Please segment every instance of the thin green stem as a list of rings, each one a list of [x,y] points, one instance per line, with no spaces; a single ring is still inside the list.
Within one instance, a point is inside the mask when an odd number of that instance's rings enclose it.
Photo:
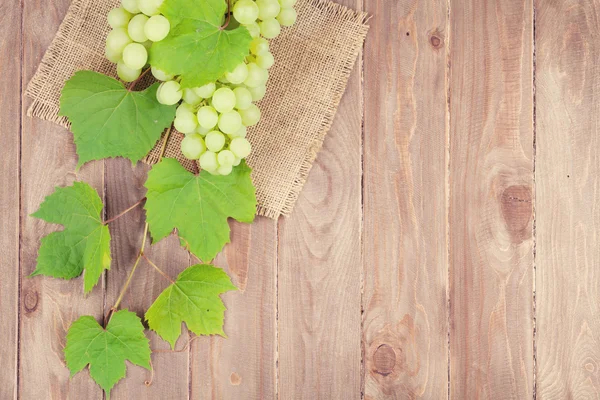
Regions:
[[[172,280],[170,276],[163,271],[144,254],[142,254],[142,257],[158,272],[165,278],[171,282],[173,284],[175,284],[175,281]]]

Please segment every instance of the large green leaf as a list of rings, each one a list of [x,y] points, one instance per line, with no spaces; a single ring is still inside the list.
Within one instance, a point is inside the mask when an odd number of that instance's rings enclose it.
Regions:
[[[121,156],[136,162],[143,158],[153,147],[161,136],[162,132],[172,123],[175,113],[175,106],[164,106],[156,100],[157,83],[141,92],[129,91],[117,80],[93,71],[78,71],[65,83],[60,100],[60,115],[68,117],[74,137],[77,152],[79,156],[78,167],[91,160]]]
[[[176,281],[161,293],[145,314],[150,328],[156,332],[173,347],[181,333],[181,323],[185,322],[189,330],[199,335],[206,335],[217,334],[225,336],[223,329],[224,313],[226,309],[219,295],[230,290],[237,290],[226,273],[222,269],[209,265],[198,264],[188,268],[179,275]]]
[[[225,0],[165,0],[162,7],[162,12],[170,21],[172,28],[167,38],[153,44],[150,53],[150,64],[173,75],[181,75],[181,87],[196,87],[215,81],[236,67],[248,55],[250,43],[252,39],[247,29],[242,26],[229,30],[220,29],[227,6]]]
[[[36,268],[32,275],[43,275],[67,279],[71,279],[80,275],[84,270],[84,289],[87,294],[97,283],[104,269],[109,269],[111,260],[110,251],[110,235],[108,226],[103,225],[100,213],[103,207],[102,201],[95,190],[87,184],[82,182],[76,182],[70,187],[56,188],[55,192],[46,198],[38,210],[31,216],[56,224],[62,224],[65,229],[48,235],[42,238]]]
[[[231,217],[241,222],[252,222],[255,216],[257,203],[253,184],[250,175],[251,169],[243,162],[227,176],[214,176],[204,170],[198,175],[191,174],[176,159],[166,159],[154,165],[144,186],[148,189],[145,206],[150,232],[154,241],[158,241],[167,236],[176,228],[180,237],[191,251],[202,260],[211,261],[229,240],[230,230],[227,218]]]
[[[72,376],[79,372],[89,364],[91,377],[107,392],[107,398],[110,398],[110,391],[115,384],[126,375],[125,359],[134,364],[150,370],[150,356],[151,352],[148,340],[144,334],[144,328],[140,319],[136,314],[127,310],[120,310],[113,314],[106,328],[102,328],[92,316],[83,316],[73,323],[68,331],[66,345],[64,350],[66,362]]]

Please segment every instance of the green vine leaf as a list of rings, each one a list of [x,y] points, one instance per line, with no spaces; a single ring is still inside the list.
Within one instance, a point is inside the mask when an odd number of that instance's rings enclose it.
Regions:
[[[217,80],[240,64],[248,54],[251,40],[251,35],[245,27],[241,26],[234,29],[221,29],[227,7],[225,0],[204,0],[200,2],[196,0],[165,0],[161,11],[170,21],[172,28],[168,36],[161,41],[154,43],[150,52],[150,64],[172,75],[180,75],[182,87],[198,87]]]
[[[222,269],[209,265],[198,264],[188,268],[181,273],[173,284],[163,291],[148,310],[145,316],[150,328],[155,331],[174,348],[176,342],[181,333],[181,323],[185,322],[189,330],[198,335],[207,335],[216,334],[225,336],[223,329],[224,313],[226,309],[219,295],[228,291],[238,290],[231,282],[229,277]]]
[[[187,243],[188,249],[202,260],[210,262],[229,240],[230,230],[227,218],[231,217],[241,222],[252,222],[255,216],[257,203],[255,191],[250,175],[251,169],[243,162],[227,176],[214,176],[204,170],[197,176],[187,171],[176,159],[166,159],[155,165],[149,173],[145,186],[147,190],[145,208],[150,232],[154,241],[159,241],[170,234],[176,228],[181,239]]]
[[[43,220],[49,223],[60,224],[64,225],[64,230],[52,233],[42,238],[36,268],[30,276],[43,275],[66,279],[71,279],[80,275],[84,270],[84,292],[89,292],[97,283],[103,271],[110,268],[111,259],[110,252],[110,233],[108,227],[103,224],[100,214],[103,207],[103,203],[95,190],[87,184],[82,182],[76,182],[71,186],[55,189],[54,193],[48,196],[32,216]]]
[[[121,156],[129,159],[133,164],[143,158],[154,146],[163,132],[173,121],[175,113],[175,106],[161,105],[156,98],[158,83],[140,92],[129,91],[117,80],[93,71],[78,71],[65,83],[60,100],[60,115],[68,117],[74,137],[77,154],[79,155],[78,168],[88,161]]]
[[[114,313],[105,329],[91,316],[83,316],[74,322],[68,330],[66,344],[64,350],[66,362],[72,376],[79,372],[89,364],[90,374],[96,383],[100,385],[107,395],[107,399],[110,398],[110,390],[121,379],[125,377],[126,371],[125,360],[150,370],[150,357],[151,351],[148,340],[144,333],[144,328],[140,319],[136,314],[127,310],[121,310]]]

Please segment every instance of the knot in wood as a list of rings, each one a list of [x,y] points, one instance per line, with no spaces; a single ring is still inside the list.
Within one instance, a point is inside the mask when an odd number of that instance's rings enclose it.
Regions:
[[[374,372],[375,372],[381,375],[386,376],[392,373],[396,364],[396,354],[393,348],[386,344],[381,344],[375,351],[373,355],[373,360]]]

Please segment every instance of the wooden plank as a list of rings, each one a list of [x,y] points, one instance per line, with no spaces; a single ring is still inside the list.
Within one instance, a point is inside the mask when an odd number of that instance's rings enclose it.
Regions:
[[[153,375],[145,369],[128,364],[127,378],[117,385],[113,391],[111,398],[118,399],[130,399],[133,393],[143,399],[180,399],[187,398],[189,393],[189,362],[188,351],[178,352],[164,351],[170,349],[169,344],[161,339],[153,332],[148,332],[153,350],[161,350],[151,355],[154,371]],[[115,302],[132,268],[140,248],[144,230],[145,214],[141,206],[110,224],[112,239],[113,260],[111,270],[107,275],[107,286],[105,308],[105,314]],[[108,218],[115,216],[132,205],[145,196],[146,191],[143,185],[147,176],[148,167],[140,163],[133,170],[130,161],[123,159],[114,159],[106,162],[106,189]],[[141,318],[156,298],[170,283],[143,260],[136,271],[131,284],[126,292],[120,308],[126,308],[137,313]],[[150,247],[149,237],[145,252],[149,258],[173,279],[190,264],[188,253],[180,247],[177,237],[173,235]],[[186,331],[182,329],[183,335],[177,343],[176,349],[184,348],[190,338]],[[148,387],[145,381],[153,381]]]
[[[21,167],[22,171],[21,244],[21,302],[19,388],[19,399],[99,399],[103,397],[101,390],[90,378],[88,372],[82,372],[70,379],[64,360],[63,350],[66,332],[72,322],[82,315],[92,315],[101,320],[104,286],[102,281],[87,298],[83,294],[83,280],[79,278],[69,281],[40,276],[33,278],[26,278],[35,268],[40,238],[61,228],[28,216],[36,210],[47,195],[51,194],[56,186],[68,185],[77,180],[83,180],[94,186],[103,197],[103,162],[91,162],[75,172],[77,158],[71,134],[54,124],[25,116],[26,107],[30,104],[28,100],[23,105],[22,116],[22,148]],[[30,80],[69,6],[70,0],[57,0],[51,3],[34,0],[23,3],[23,44],[24,50],[23,83]]]
[[[2,217],[2,234],[0,234],[0,274],[2,278],[0,285],[0,313],[2,320],[0,327],[0,336],[3,344],[0,348],[0,356],[3,366],[0,370],[0,399],[17,398],[18,327],[19,321],[19,256],[20,162],[21,76],[22,63],[21,54],[21,27],[22,8],[19,0],[9,0],[2,3],[0,18],[0,62],[2,73],[0,77],[0,124],[2,131],[0,138],[0,146],[3,150],[3,155],[0,161],[0,189],[0,213]]]
[[[450,263],[450,398],[521,399],[532,398],[533,386],[533,205],[533,8],[532,1],[499,0],[494,2],[466,0],[453,2],[451,6],[450,159],[449,259]]]
[[[600,269],[600,249],[598,235],[600,219],[597,209],[599,199],[600,169],[598,130],[600,123],[600,100],[597,95],[600,82],[600,36],[600,2],[596,0],[582,1],[568,0],[564,1],[536,1],[536,233],[536,297],[537,399],[560,399],[598,398],[600,394],[598,371],[600,360]]]
[[[278,394],[280,399],[359,399],[361,395],[360,271],[361,251],[361,156],[362,89],[360,80],[362,64],[358,61],[351,76],[334,123],[314,164],[307,182],[290,217],[279,221],[278,282],[278,315],[279,347]],[[347,0],[340,3],[358,10],[362,8],[361,1]]]
[[[214,264],[225,269],[230,275],[234,284],[241,289],[237,292],[230,292],[222,296],[227,308],[224,328],[228,338],[214,337],[197,339],[192,344],[191,363],[191,399],[276,399],[276,351],[277,347],[276,326],[276,291],[277,229],[276,222],[259,216],[252,225],[232,223],[232,241],[217,258]]]
[[[447,75],[447,3],[441,0],[397,1],[379,0],[367,3],[367,11],[373,14],[365,51],[365,70],[364,175],[364,300],[363,334],[365,358],[365,399],[410,398],[440,399],[447,397],[447,323],[446,184],[445,180],[447,123],[446,81]]]

